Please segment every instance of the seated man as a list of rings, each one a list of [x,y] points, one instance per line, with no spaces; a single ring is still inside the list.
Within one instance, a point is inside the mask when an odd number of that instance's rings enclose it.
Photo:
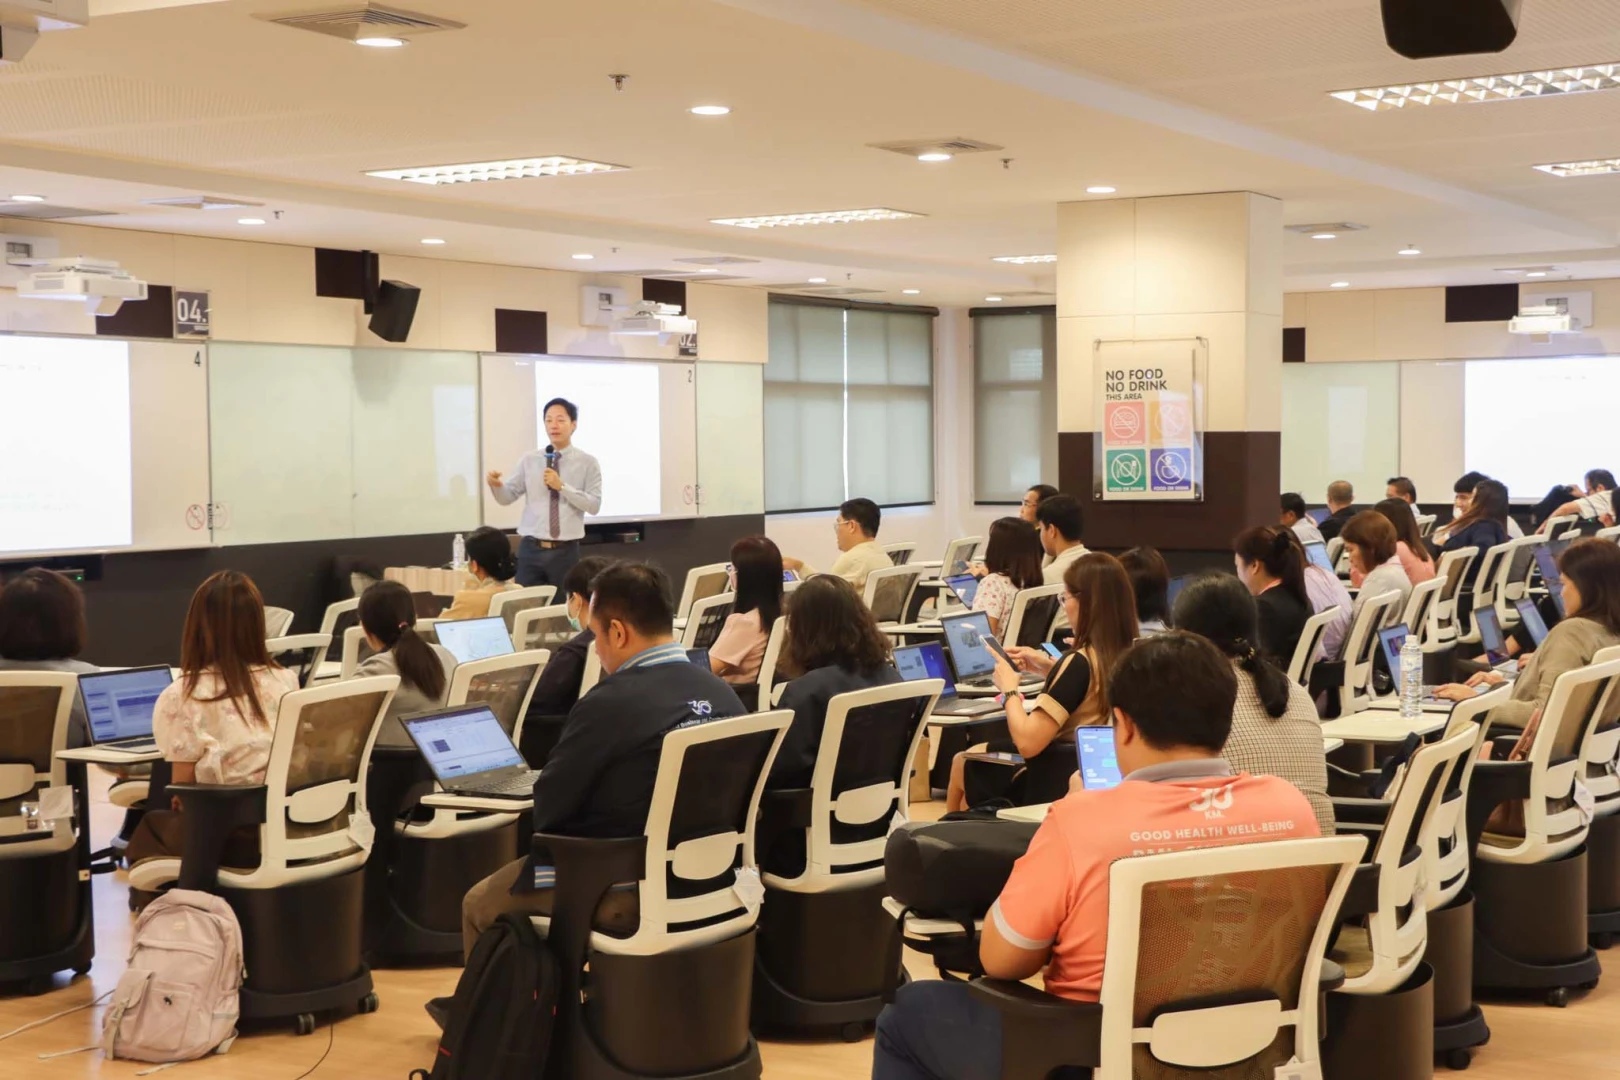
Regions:
[[[1355,513],[1353,485],[1348,481],[1341,480],[1330,483],[1326,491],[1326,503],[1331,513],[1319,523],[1318,529],[1324,541],[1338,536],[1342,528]]]
[[[1232,665],[1205,639],[1173,630],[1138,642],[1117,662],[1110,686],[1116,749],[1124,781],[1111,790],[1080,791],[1078,773],[1068,796],[1053,805],[985,920],[979,958],[987,976],[1021,981],[1044,969],[1046,991],[1076,1001],[1098,1000],[1107,936],[1109,866],[1115,859],[1251,840],[1310,838],[1320,833],[1306,796],[1282,778],[1234,773],[1219,755],[1230,731],[1237,690]],[[1000,1075],[1001,1027],[999,1012],[976,999],[965,983],[928,980],[907,984],[878,1018],[873,1080],[990,1080]],[[1225,838],[1206,836],[1212,822],[1224,827]],[[1143,844],[1141,834],[1176,837]]]
[[[1606,519],[1613,523],[1613,499],[1616,482],[1612,472],[1605,469],[1593,469],[1585,474],[1585,495],[1558,506],[1541,525],[1539,531],[1546,532],[1552,517],[1576,515],[1584,522],[1596,521],[1601,525]]]
[[[1292,492],[1282,494],[1280,501],[1281,512],[1279,519],[1280,524],[1293,530],[1302,544],[1311,543],[1323,543],[1324,539],[1314,520],[1309,516],[1305,502],[1300,494]]]
[[[1083,507],[1073,496],[1058,494],[1045,499],[1037,506],[1035,513],[1041,544],[1047,558],[1043,566],[1043,583],[1047,585],[1061,584],[1069,565],[1090,552],[1082,541],[1083,521]]]
[[[592,584],[589,620],[605,677],[577,703],[535,784],[533,818],[535,831],[594,838],[633,837],[645,830],[665,734],[680,727],[747,713],[731,688],[706,668],[692,664],[672,633],[673,611],[667,577],[657,568],[644,564],[616,564],[599,573]],[[463,903],[464,949],[469,955],[479,935],[506,911],[548,914],[551,910],[550,869],[520,858],[469,889]],[[596,913],[598,925],[609,932],[633,933],[640,917],[638,897],[633,889],[610,892]]]
[[[859,593],[864,589],[868,575],[873,571],[893,567],[892,559],[876,541],[881,521],[881,509],[870,499],[857,498],[844,501],[834,522],[835,539],[840,555],[828,572],[849,581]],[[796,571],[801,579],[813,576],[817,572],[803,561],[795,558],[783,558],[784,569]]]

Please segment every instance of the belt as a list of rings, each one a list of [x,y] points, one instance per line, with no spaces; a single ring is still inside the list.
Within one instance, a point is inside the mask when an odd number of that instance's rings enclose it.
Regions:
[[[577,540],[544,540],[533,537],[526,538],[531,540],[541,548],[549,550],[560,549],[576,545],[580,542]]]

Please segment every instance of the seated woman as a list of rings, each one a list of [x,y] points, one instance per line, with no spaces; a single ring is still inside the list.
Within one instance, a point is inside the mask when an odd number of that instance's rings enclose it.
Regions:
[[[990,526],[983,563],[986,572],[975,594],[972,610],[986,612],[992,631],[999,637],[1011,614],[1019,590],[1043,585],[1042,564],[1043,551],[1036,528],[1020,518],[999,518]]]
[[[731,549],[730,589],[734,595],[733,610],[710,649],[710,669],[736,689],[756,685],[771,630],[782,611],[784,575],[783,558],[776,544],[763,535],[739,539]],[[744,698],[745,705],[752,702],[752,696]]]
[[[0,589],[0,671],[32,671],[86,674],[99,670],[95,666],[77,659],[87,636],[84,598],[77,585],[63,575],[45,568],[28,568]],[[68,747],[75,748],[88,746],[88,726],[81,698],[75,692],[69,724]]]
[[[238,571],[226,570],[211,575],[194,593],[185,621],[181,646],[181,678],[163,691],[154,706],[154,738],[165,760],[172,764],[172,782],[254,786],[264,783],[281,697],[298,688],[296,674],[275,664],[265,649],[263,600],[251,579]],[[151,857],[178,856],[184,847],[185,824],[177,798],[169,810],[151,810],[143,817],[125,852],[131,865]],[[241,829],[232,835],[222,864],[232,866],[256,866],[259,856],[257,829]]]
[[[366,590],[360,597],[357,614],[368,644],[375,652],[357,667],[352,678],[397,674],[401,681],[385,715],[375,744],[382,746],[407,747],[413,745],[399,718],[444,706],[451,673],[456,664],[455,656],[441,646],[431,645],[414,631],[415,609],[410,591],[401,582],[381,581]]]
[[[1160,553],[1152,547],[1137,547],[1127,550],[1118,559],[1130,577],[1134,593],[1139,627],[1138,636],[1144,637],[1165,631],[1171,623],[1168,593],[1170,577],[1168,564]]]
[[[1510,700],[1491,710],[1487,717],[1487,724],[1524,729],[1533,715],[1546,705],[1558,677],[1563,673],[1590,664],[1598,651],[1620,643],[1620,547],[1607,540],[1589,538],[1574,542],[1558,560],[1567,615],[1554,626],[1531,658],[1522,661]],[[1505,678],[1493,671],[1474,674],[1465,685],[1451,684],[1435,689],[1436,696],[1458,702],[1473,697],[1478,686],[1500,684]]]
[[[1375,511],[1362,511],[1350,518],[1341,531],[1353,576],[1360,572],[1360,590],[1353,604],[1353,614],[1359,614],[1365,600],[1391,592],[1398,592],[1400,599],[1384,623],[1389,625],[1400,620],[1412,590],[1412,582],[1408,579],[1397,553],[1396,529],[1385,516]]]
[[[481,526],[466,537],[465,549],[468,560],[468,572],[475,582],[473,587],[460,590],[455,594],[451,606],[438,617],[444,620],[459,620],[488,617],[491,601],[497,593],[519,587],[512,581],[516,571],[516,560],[507,536],[499,530],[488,526]]]
[[[993,679],[1005,702],[1012,750],[1024,758],[1025,770],[1035,767],[1035,759],[1048,752],[1065,757],[1071,773],[1077,761],[1071,733],[1080,726],[1105,726],[1110,722],[1105,683],[1115,661],[1136,640],[1138,624],[1130,579],[1117,559],[1104,553],[1089,553],[1073,561],[1064,572],[1063,608],[1073,631],[1070,650],[1055,660],[1039,649],[1014,648],[1007,651],[1023,670],[1046,674],[1045,685],[1031,708],[1018,693],[1019,673],[999,658]],[[953,760],[947,798],[948,812],[968,808],[965,756],[960,754]],[[1037,791],[1015,781],[1008,795],[1015,801],[1037,802],[1062,796],[1063,791]]]
[[[1395,529],[1397,557],[1411,584],[1415,586],[1434,578],[1437,571],[1435,561],[1427,545],[1419,534],[1416,516],[1411,504],[1402,499],[1386,499],[1375,505],[1374,510],[1386,518]],[[1361,583],[1352,567],[1352,582],[1359,587]]]
[[[793,720],[773,764],[767,788],[807,788],[811,781],[829,701],[840,694],[896,683],[901,677],[890,662],[892,651],[889,639],[879,628],[869,609],[847,580],[829,575],[817,575],[804,582],[788,599],[789,627],[783,650],[783,668],[791,675],[777,708],[793,711]]]
[[[1468,498],[1466,509],[1452,524],[1440,550],[1441,555],[1467,547],[1477,547],[1478,555],[1471,563],[1463,579],[1462,587],[1469,590],[1474,584],[1485,554],[1489,548],[1506,543],[1509,539],[1508,518],[1510,504],[1508,488],[1498,481],[1483,478],[1476,484]],[[1472,605],[1459,604],[1459,610],[1465,610]]]
[[[1236,575],[1256,599],[1258,614],[1258,649],[1272,662],[1286,670],[1290,663],[1305,625],[1314,612],[1305,582],[1303,550],[1291,530],[1281,527],[1256,527],[1243,531],[1233,542]]]
[[[1259,654],[1255,644],[1257,629],[1257,605],[1240,582],[1222,573],[1198,576],[1179,594],[1174,613],[1175,627],[1208,639],[1233,662],[1238,683],[1231,730],[1221,755],[1237,773],[1278,776],[1297,787],[1309,800],[1323,836],[1335,833],[1334,811],[1327,792],[1327,769],[1319,716],[1307,691]]]

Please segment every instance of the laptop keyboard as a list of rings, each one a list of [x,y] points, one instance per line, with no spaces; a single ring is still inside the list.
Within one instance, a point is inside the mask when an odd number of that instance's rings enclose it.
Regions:
[[[536,774],[529,773],[515,776],[499,782],[478,785],[475,789],[470,789],[468,793],[509,796],[514,795],[526,795],[532,792]]]
[[[127,752],[145,752],[158,749],[155,739],[139,739],[127,741],[119,741],[103,744],[104,748]]]

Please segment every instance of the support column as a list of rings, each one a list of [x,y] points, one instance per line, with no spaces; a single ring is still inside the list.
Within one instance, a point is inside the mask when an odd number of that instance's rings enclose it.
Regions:
[[[1060,204],[1057,279],[1059,486],[1080,498],[1086,510],[1085,543],[1094,548],[1117,549],[1140,544],[1176,551],[1224,551],[1242,528],[1276,521],[1280,486],[1280,429],[1282,297],[1281,269],[1282,213],[1280,200],[1245,192]],[[1208,339],[1208,370],[1205,378],[1204,499],[1200,502],[1105,502],[1093,498],[1093,358],[1095,340],[1195,337]]]

